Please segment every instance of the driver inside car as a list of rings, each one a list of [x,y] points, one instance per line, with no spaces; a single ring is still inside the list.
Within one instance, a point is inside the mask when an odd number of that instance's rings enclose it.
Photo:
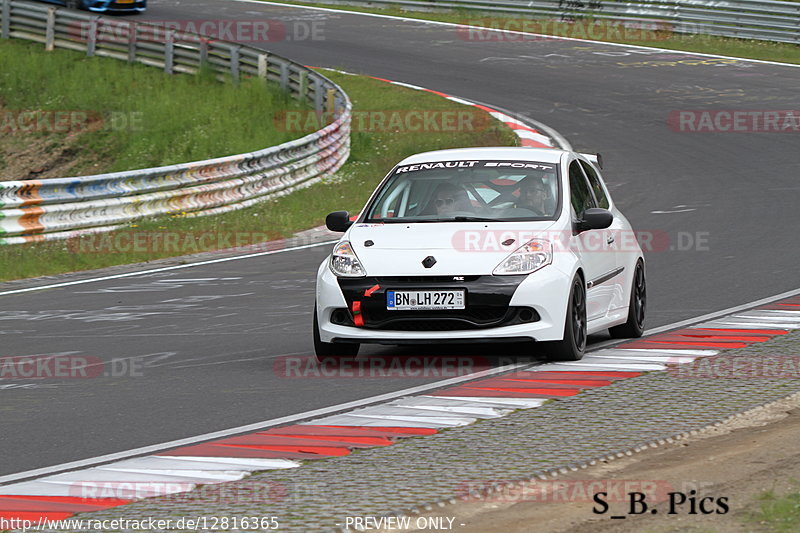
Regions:
[[[473,213],[474,211],[466,191],[462,187],[447,183],[440,186],[437,190],[433,200],[433,204],[436,209],[437,215],[445,217],[451,216],[456,213]]]

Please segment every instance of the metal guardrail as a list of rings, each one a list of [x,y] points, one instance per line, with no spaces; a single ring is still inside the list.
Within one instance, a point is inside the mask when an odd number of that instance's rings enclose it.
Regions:
[[[334,121],[322,129],[299,139],[255,152],[171,166],[88,176],[18,181],[0,181],[0,245],[73,237],[84,232],[110,231],[140,217],[184,212],[187,216],[209,215],[242,208],[314,183],[334,173],[349,157],[352,102],[340,87],[317,72],[277,55],[246,46],[208,39],[195,34],[179,33],[143,23],[107,19],[61,8],[15,0],[0,0],[0,38],[16,38],[43,43],[46,49],[63,48],[159,67],[170,73],[195,73],[204,64],[223,77],[230,75],[235,82],[246,75],[278,83],[294,97],[309,102],[318,113],[327,110],[334,113]]]
[[[643,0],[638,2],[606,0],[508,0],[492,1],[470,0],[380,0],[358,1],[334,0],[305,0],[311,3],[326,3],[330,4],[401,7],[410,10],[428,11],[440,9],[462,9],[503,16],[516,15],[533,16],[539,18],[552,18],[562,21],[573,21],[580,18],[620,21],[624,24],[634,24],[644,28],[650,27],[685,34],[700,34],[800,44],[800,3],[774,0]]]

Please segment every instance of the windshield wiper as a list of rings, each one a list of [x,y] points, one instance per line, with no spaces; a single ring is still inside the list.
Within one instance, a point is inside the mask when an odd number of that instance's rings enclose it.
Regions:
[[[461,222],[471,221],[482,222],[495,222],[499,220],[495,218],[490,218],[474,216],[457,216],[452,219],[460,223]]]

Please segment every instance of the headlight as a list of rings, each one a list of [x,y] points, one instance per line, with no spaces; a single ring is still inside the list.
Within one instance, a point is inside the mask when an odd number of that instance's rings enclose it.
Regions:
[[[549,241],[537,239],[533,239],[520,247],[505,259],[494,269],[493,274],[498,275],[527,274],[531,273],[543,267],[552,263],[553,252],[552,245]]]
[[[334,248],[329,264],[331,270],[335,275],[343,277],[361,277],[366,276],[366,272],[359,259],[356,255],[348,241],[343,241]]]

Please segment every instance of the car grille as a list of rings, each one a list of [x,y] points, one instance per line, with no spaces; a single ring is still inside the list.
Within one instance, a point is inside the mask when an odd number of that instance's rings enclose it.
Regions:
[[[336,310],[330,319],[336,324],[354,326],[352,308],[357,301],[361,311],[359,328],[407,331],[446,331],[476,329],[536,321],[540,319],[534,309],[508,306],[517,287],[526,276],[474,276],[403,276],[360,278],[353,279],[339,278],[339,284],[349,308]],[[461,310],[386,310],[386,291],[404,289],[462,289],[466,291],[466,308]],[[372,290],[377,285],[378,289]]]

